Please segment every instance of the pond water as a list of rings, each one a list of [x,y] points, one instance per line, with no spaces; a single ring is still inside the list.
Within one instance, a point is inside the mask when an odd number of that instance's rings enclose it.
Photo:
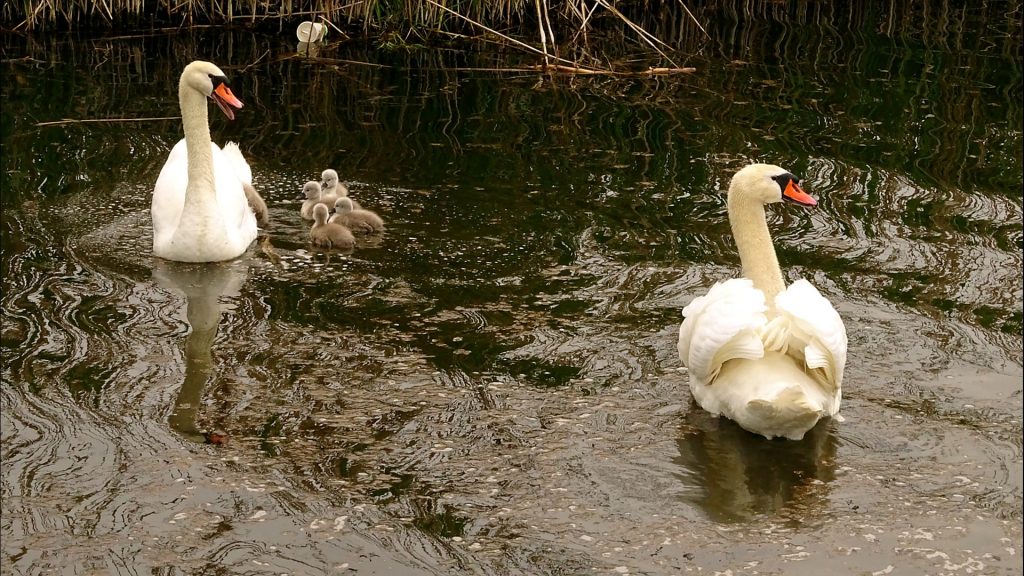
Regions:
[[[885,9],[837,14],[718,13],[708,37],[678,41],[692,74],[653,77],[557,76],[511,69],[534,61],[495,51],[386,49],[354,42],[327,43],[314,60],[298,57],[291,37],[216,30],[109,38],[3,36],[2,327],[2,571],[6,574],[972,574],[1019,574],[1022,549],[1022,117],[1021,14],[995,6],[900,13]],[[725,214],[724,190],[736,169],[754,160],[780,164],[801,177],[819,207],[772,206],[769,219],[786,277],[810,279],[842,314],[850,339],[841,421],[824,421],[801,442],[765,441],[695,407],[675,348],[682,307],[717,281],[738,274],[739,263]],[[181,133],[175,91],[181,67],[194,58],[212,59],[226,71],[245,107],[233,122],[211,111],[213,139],[240,142],[273,220],[245,257],[225,264],[180,265],[152,258],[148,203],[159,169]],[[347,254],[313,249],[295,199],[303,184],[331,166],[350,184],[352,196],[387,220],[387,233]],[[617,65],[647,66],[641,55],[623,52]],[[228,437],[222,445],[203,442],[211,430]],[[148,119],[47,124],[57,120]]]

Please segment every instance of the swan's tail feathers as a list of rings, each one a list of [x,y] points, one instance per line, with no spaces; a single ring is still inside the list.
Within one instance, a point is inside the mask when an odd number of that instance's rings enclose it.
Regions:
[[[793,386],[783,391],[772,400],[762,399],[751,400],[747,404],[747,417],[752,425],[747,429],[753,429],[768,438],[783,437],[794,440],[799,440],[826,414],[822,407],[814,405],[806,396],[799,386]]]
[[[763,344],[765,351],[776,351],[784,354],[787,352],[790,339],[792,335],[790,329],[790,321],[788,317],[784,316],[777,316],[770,321],[759,328],[758,332]]]

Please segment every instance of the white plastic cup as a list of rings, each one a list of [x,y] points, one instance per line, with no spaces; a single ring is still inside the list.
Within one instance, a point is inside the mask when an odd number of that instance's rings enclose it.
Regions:
[[[327,33],[327,28],[325,24],[308,21],[303,21],[297,26],[296,35],[299,41],[308,43],[317,42],[323,40]]]

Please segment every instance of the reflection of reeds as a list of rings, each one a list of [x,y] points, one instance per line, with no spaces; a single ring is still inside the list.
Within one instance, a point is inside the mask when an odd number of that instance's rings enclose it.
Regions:
[[[575,87],[587,86],[590,99],[606,96],[609,109],[628,100],[640,125],[608,127],[610,131],[654,154],[677,134],[694,134],[724,150],[748,150],[751,135],[758,149],[819,150],[825,147],[842,156],[885,167],[904,166],[935,181],[957,183],[978,172],[1009,189],[1020,177],[998,166],[1020,167],[1018,127],[1022,117],[1019,58],[1009,57],[1020,44],[1020,27],[1007,22],[1005,12],[989,8],[936,15],[911,7],[869,10],[860,5],[844,7],[812,3],[790,13],[776,6],[751,14],[748,3],[723,1],[707,4],[694,15],[706,23],[710,40],[650,13],[625,12],[630,19],[683,52],[705,47],[700,74],[688,76],[684,84],[648,77],[643,83],[596,75],[572,79]],[[217,58],[228,74],[248,83],[271,77],[279,93],[301,95],[303,105],[281,109],[274,114],[279,124],[247,126],[251,140],[282,154],[314,144],[309,125],[341,126],[361,138],[381,140],[359,150],[384,150],[377,162],[391,162],[398,132],[405,135],[409,158],[433,148],[422,142],[423,126],[444,125],[442,135],[454,150],[462,149],[469,110],[455,68],[474,64],[510,78],[531,75],[520,71],[537,62],[534,54],[495,50],[468,60],[445,56],[445,51],[415,50],[386,54],[371,49],[364,53],[347,46],[345,56],[368,63],[384,57],[388,65],[435,71],[433,85],[406,88],[424,93],[433,106],[419,107],[393,95],[378,69],[305,59],[301,65],[284,57],[267,57],[265,43],[245,41],[246,32],[236,31],[239,41],[223,42]],[[83,80],[84,99],[107,106],[92,109],[93,117],[124,118],[131,84],[145,78],[155,93],[174,94],[178,71],[157,64],[208,57],[211,31],[202,28],[176,42],[148,41],[144,50],[138,42],[113,38],[91,41],[89,50],[60,51],[54,36],[19,35],[23,47],[7,55],[25,54],[39,61],[72,63],[80,70],[113,70],[113,83],[99,87]],[[638,42],[619,35],[601,36],[605,67],[624,70],[636,67]],[[591,99],[577,113],[552,110],[540,115],[561,118],[569,135],[577,124],[585,127],[596,103]],[[268,92],[259,85],[242,86],[242,98],[252,110],[276,105],[257,99]],[[987,102],[985,85],[997,85],[1005,95],[999,108]],[[544,110],[546,97],[532,99],[516,104]],[[394,115],[387,102],[398,102],[410,107]],[[511,103],[500,115],[518,116]],[[675,177],[671,170],[657,177],[669,182]],[[900,29],[916,31],[909,38],[897,34]],[[11,80],[18,80],[18,67],[11,65]],[[15,118],[15,134],[27,129]],[[34,118],[31,124],[65,117]],[[249,122],[245,113],[235,125]],[[137,116],[164,116],[148,111]],[[531,137],[558,138],[558,133]],[[845,70],[862,71],[852,77]]]

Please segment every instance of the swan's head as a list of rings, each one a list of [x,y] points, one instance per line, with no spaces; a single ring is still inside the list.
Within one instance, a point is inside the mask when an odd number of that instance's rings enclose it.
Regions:
[[[327,169],[322,172],[322,177],[321,186],[325,189],[332,189],[339,183],[339,179],[338,175],[336,171],[332,169]]]
[[[311,200],[319,200],[321,196],[321,184],[315,181],[308,181],[303,187],[302,191],[304,199]]]
[[[185,67],[180,80],[180,86],[193,89],[216,102],[218,106],[229,119],[234,120],[234,113],[232,108],[241,109],[244,105],[231,91],[227,77],[217,66],[212,63],[204,61],[194,61]]]
[[[759,201],[763,204],[775,203],[785,200],[808,206],[815,206],[818,202],[812,197],[802,190],[799,184],[799,178],[781,167],[768,164],[752,164],[743,168],[733,176],[729,189],[729,199],[743,199]]]
[[[341,214],[343,213],[352,212],[354,208],[353,203],[351,199],[345,196],[344,196],[337,199],[334,205],[335,213]]]
[[[328,218],[329,211],[327,206],[323,204],[316,204],[313,211],[313,216],[316,224],[321,225],[325,224]]]

